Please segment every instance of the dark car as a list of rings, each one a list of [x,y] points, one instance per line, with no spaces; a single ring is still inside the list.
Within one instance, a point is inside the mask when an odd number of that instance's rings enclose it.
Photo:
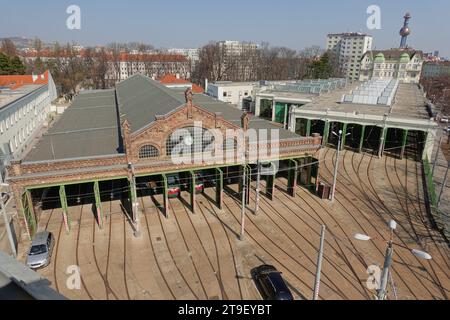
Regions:
[[[294,300],[293,296],[282,277],[282,273],[278,271],[274,266],[264,265],[259,267],[252,270],[252,276],[261,294],[265,300],[281,300],[279,301],[288,300]]]

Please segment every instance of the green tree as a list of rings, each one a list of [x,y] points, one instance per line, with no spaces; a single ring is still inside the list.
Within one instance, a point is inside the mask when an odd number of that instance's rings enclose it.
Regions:
[[[13,57],[15,58],[10,59],[10,62],[11,74],[18,75],[24,75],[25,73],[25,69],[26,69],[24,65],[18,56]]]
[[[310,78],[315,79],[328,79],[334,75],[334,70],[330,55],[327,51],[319,60],[317,60],[312,62],[309,67],[309,71],[308,74]]]
[[[4,54],[0,52],[0,75],[8,75],[10,72],[10,61],[9,57]]]

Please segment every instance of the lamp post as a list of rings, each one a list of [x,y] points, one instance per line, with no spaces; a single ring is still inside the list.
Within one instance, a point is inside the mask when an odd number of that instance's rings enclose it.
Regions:
[[[3,197],[0,192],[1,199],[0,200],[0,205],[5,225],[6,228],[9,241],[12,254],[15,259],[17,256],[17,252],[12,232],[10,224],[10,221],[7,215],[7,213]],[[10,186],[7,184],[2,183],[1,185],[0,183],[0,187],[4,187],[6,188]]]
[[[383,270],[381,280],[380,288],[377,293],[377,300],[386,300],[387,296],[387,289],[389,276],[393,261],[394,248],[394,244],[404,248],[410,250],[412,254],[419,258],[427,260],[431,260],[432,258],[428,253],[414,249],[412,251],[410,248],[396,244],[393,241],[394,232],[397,227],[397,223],[393,220],[389,221],[390,237],[388,244],[386,252]],[[369,236],[364,234],[357,234],[354,236],[356,240],[365,241],[370,241],[373,239]]]
[[[331,198],[331,202],[334,202],[335,198],[336,189],[337,181],[338,170],[339,164],[340,152],[341,148],[343,131],[341,130],[340,129],[339,134],[336,134],[333,130],[332,134],[339,138],[338,142],[337,153],[335,163],[335,167],[334,174],[332,191]],[[348,136],[352,133],[349,133],[345,135]]]

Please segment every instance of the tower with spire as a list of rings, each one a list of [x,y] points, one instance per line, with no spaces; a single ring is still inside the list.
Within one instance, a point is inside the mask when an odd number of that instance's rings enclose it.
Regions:
[[[400,31],[401,39],[401,41],[400,48],[403,49],[407,48],[407,39],[410,34],[411,34],[411,30],[409,27],[409,22],[411,18],[411,17],[410,13],[406,13],[404,17],[404,25]]]

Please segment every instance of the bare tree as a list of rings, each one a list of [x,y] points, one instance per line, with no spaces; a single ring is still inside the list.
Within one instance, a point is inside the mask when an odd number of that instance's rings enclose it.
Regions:
[[[8,56],[10,57],[14,57],[17,56],[17,49],[12,40],[10,39],[3,39],[2,41],[1,48],[2,52]]]

